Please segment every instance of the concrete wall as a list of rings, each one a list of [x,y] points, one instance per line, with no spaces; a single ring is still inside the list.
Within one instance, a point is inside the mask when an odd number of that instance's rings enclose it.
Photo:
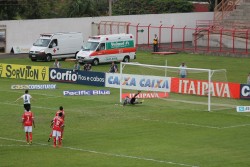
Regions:
[[[16,48],[17,47],[23,51],[19,52],[27,52],[30,47],[35,41],[41,33],[66,32],[82,32],[84,40],[85,42],[88,38],[88,37],[96,33],[96,29],[93,25],[93,23],[98,23],[102,21],[109,21],[130,22],[132,26],[138,24],[142,25],[147,26],[151,23],[151,26],[159,26],[161,25],[166,26],[170,26],[175,25],[175,27],[182,27],[186,26],[193,29],[196,25],[196,20],[213,20],[213,12],[206,12],[202,13],[187,13],[165,14],[136,15],[117,16],[99,17],[68,18],[52,19],[26,20],[4,21],[0,21],[0,29],[6,29],[6,47],[5,52],[8,53],[11,51],[12,47]],[[140,38],[138,43],[147,43],[146,38]],[[190,38],[185,40],[192,41],[192,36],[190,33]],[[148,36],[145,32],[144,36]],[[179,34],[181,39],[182,34]],[[135,33],[134,31],[130,33]]]

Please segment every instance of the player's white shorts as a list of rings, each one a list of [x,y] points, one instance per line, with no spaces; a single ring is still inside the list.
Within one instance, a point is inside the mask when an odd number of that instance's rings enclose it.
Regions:
[[[27,132],[32,132],[32,126],[24,126],[24,131]]]
[[[53,130],[52,135],[54,137],[61,137],[61,131]]]

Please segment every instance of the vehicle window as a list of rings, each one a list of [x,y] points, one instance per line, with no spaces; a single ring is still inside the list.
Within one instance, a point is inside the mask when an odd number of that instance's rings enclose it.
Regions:
[[[49,45],[50,39],[39,39],[32,45],[34,46],[47,47]]]
[[[100,50],[105,50],[105,43],[101,43],[100,46]]]
[[[92,51],[96,50],[97,47],[99,43],[97,42],[87,42],[85,46],[84,46],[82,50],[84,51],[89,50],[87,51]]]
[[[5,32],[1,31],[0,32],[0,39],[1,43],[3,41],[5,41]]]
[[[51,46],[54,47],[58,46],[58,42],[57,39],[55,39],[51,42]]]

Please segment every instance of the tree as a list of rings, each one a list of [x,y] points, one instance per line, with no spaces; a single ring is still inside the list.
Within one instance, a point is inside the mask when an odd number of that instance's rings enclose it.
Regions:
[[[52,11],[50,7],[50,0],[23,0],[21,4],[20,5],[21,10],[20,11],[20,15],[22,19],[43,19],[48,18],[50,12]]]
[[[136,0],[138,1],[130,0],[120,0],[116,2],[115,2],[113,6],[113,14],[116,15],[122,15],[141,14],[153,14],[168,13],[187,12],[192,12],[193,10],[193,5],[189,2],[185,0]]]
[[[95,9],[95,5],[94,1],[90,0],[68,0],[65,4],[63,8],[64,8],[65,13],[63,14],[67,17],[90,17],[99,15],[96,13],[98,13]]]
[[[19,10],[18,1],[19,0],[14,0],[10,2],[11,1],[6,0],[2,0],[1,2],[0,0],[0,20],[11,20],[15,19],[18,15]]]

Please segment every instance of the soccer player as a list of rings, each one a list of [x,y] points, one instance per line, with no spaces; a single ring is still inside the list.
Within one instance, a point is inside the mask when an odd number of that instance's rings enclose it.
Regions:
[[[31,112],[29,108],[26,108],[24,114],[22,116],[22,124],[24,128],[24,130],[26,134],[26,138],[27,144],[32,144],[32,124],[35,129],[35,127],[34,116],[32,112]]]
[[[65,114],[64,110],[62,106],[60,106],[58,111],[56,112],[55,116],[58,116],[60,112],[61,114],[62,112],[62,117],[61,117],[63,120],[64,122],[65,118]],[[52,137],[52,132],[51,132],[49,137],[48,142],[50,142],[50,140]],[[63,135],[64,129],[62,129],[61,135],[61,139],[63,139]]]
[[[64,120],[62,119],[62,115],[63,115],[61,111],[58,115],[59,116],[55,116],[51,124],[51,125],[53,128],[53,132],[52,132],[53,134],[52,135],[54,139],[54,146],[55,148],[58,142],[58,146],[61,147],[62,143],[61,136],[61,132],[64,127]]]
[[[30,111],[31,109],[31,102],[30,104],[32,96],[28,93],[28,90],[25,90],[25,94],[19,97],[15,102],[16,102],[20,99],[22,98],[24,103],[24,109],[29,108]]]
[[[141,91],[137,91],[139,92],[137,93],[131,98],[130,99],[127,95],[124,100],[123,105],[124,106],[127,104],[133,104],[131,105],[138,104],[142,104],[142,102],[138,102],[136,97],[141,93]]]

